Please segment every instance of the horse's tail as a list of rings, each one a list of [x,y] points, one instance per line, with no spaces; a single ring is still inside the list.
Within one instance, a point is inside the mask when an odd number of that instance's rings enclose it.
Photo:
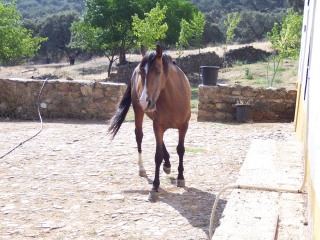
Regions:
[[[119,105],[115,113],[115,114],[110,121],[110,125],[108,130],[108,134],[112,133],[111,140],[115,137],[121,126],[124,121],[129,109],[131,105],[131,80],[128,86],[125,93],[119,104]]]

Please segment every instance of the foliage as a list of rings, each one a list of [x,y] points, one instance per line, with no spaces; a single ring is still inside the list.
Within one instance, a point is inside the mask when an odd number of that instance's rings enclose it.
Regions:
[[[284,12],[274,13],[276,12],[271,13],[267,13],[256,11],[251,11],[245,10],[240,13],[241,22],[239,23],[235,32],[236,36],[235,37],[236,41],[240,43],[254,42],[258,39],[266,39],[266,33],[270,31],[273,27],[274,23],[280,21],[284,15]]]
[[[194,4],[198,6],[200,10],[204,13],[211,12],[217,12],[219,18],[224,15],[227,15],[227,13],[234,12],[238,11],[239,12],[246,9],[256,11],[266,12],[267,11],[272,11],[279,8],[284,8],[288,7],[286,1],[280,0],[191,0]],[[300,0],[292,0],[294,1],[298,1]]]
[[[68,11],[73,11],[79,13],[81,13],[84,9],[84,0],[21,0],[17,1],[17,6],[22,15],[23,19],[29,19],[33,21],[47,17],[48,15],[55,14]],[[6,2],[12,2],[12,0],[6,0]]]
[[[221,43],[225,42],[225,37],[222,32],[223,31],[219,28],[218,24],[208,22],[207,20],[206,22],[203,34],[203,43],[204,45],[211,44]]]
[[[165,20],[168,25],[168,30],[164,42],[168,44],[169,45],[173,45],[177,42],[179,41],[179,34],[181,29],[181,25],[180,24],[182,19],[184,19],[189,22],[193,19],[194,14],[199,12],[199,10],[195,5],[190,2],[186,0],[158,0],[158,3],[159,1],[161,7],[167,6],[166,16],[166,20]]]
[[[104,1],[98,0],[88,0],[86,3],[86,9],[79,23],[74,23],[77,24],[73,28],[73,36],[72,40],[76,43],[71,46],[79,45],[82,41],[90,40],[94,43],[85,43],[86,46],[90,46],[91,49],[96,48],[93,50],[104,50],[110,57],[110,61],[115,61],[114,57],[116,53],[119,53],[119,58],[120,64],[125,64],[126,60],[125,53],[134,46],[134,37],[132,29],[132,16],[135,14],[142,15],[148,5],[148,1],[142,0],[125,0],[121,1],[113,0],[108,0]],[[83,31],[79,34],[74,31],[79,29]],[[81,39],[81,36],[86,36],[86,39]]]
[[[189,46],[189,41],[192,37],[192,33],[191,24],[189,23],[184,19],[182,19],[180,25],[181,25],[181,29],[178,43],[177,44],[178,47],[181,48]]]
[[[104,50],[111,61],[113,63],[115,54],[119,54],[119,64],[126,64],[126,59],[125,55],[127,51],[133,48],[136,37],[133,32],[132,26],[133,20],[132,16],[136,15],[139,19],[143,18],[145,12],[149,12],[154,7],[156,7],[156,3],[145,0],[125,0],[121,1],[115,0],[108,0],[104,1],[98,0],[87,0],[84,14],[78,23],[74,23],[73,28],[72,42],[71,46],[81,47],[81,42],[91,41],[91,43],[84,43],[84,46],[90,46],[91,50]],[[192,14],[197,11],[194,5],[184,0],[159,0],[160,7],[163,9],[167,6],[167,11],[165,12],[168,29],[167,35],[164,41],[168,44],[174,39],[177,34],[177,30],[175,26],[177,19],[180,21],[182,17],[186,17],[188,19],[193,16]]]
[[[253,77],[252,73],[251,73],[249,68],[246,68],[245,71],[245,78],[249,80],[253,79]]]
[[[106,41],[108,35],[105,29],[104,29],[90,25],[90,23],[85,21],[84,16],[78,21],[74,22],[71,27],[71,40],[69,46],[75,49],[79,48],[86,51],[93,52],[103,52],[108,57],[109,61],[108,72],[108,77],[110,74],[112,65],[116,59],[115,57],[118,46],[118,42],[110,41]]]
[[[226,33],[226,40],[224,50],[224,55],[223,53],[224,59],[223,64],[226,65],[227,63],[225,54],[227,50],[227,46],[230,42],[230,41],[234,39],[235,35],[235,30],[237,27],[237,26],[241,20],[238,16],[238,12],[235,12],[235,13],[227,15],[227,19],[224,20],[224,24],[227,28]]]
[[[289,11],[281,23],[276,23],[272,29],[267,35],[268,38],[272,45],[272,48],[278,52],[278,56],[282,59],[288,57],[298,57],[300,49],[301,32],[302,24],[302,15],[296,12]]]
[[[50,56],[54,57],[58,52],[62,51],[67,54],[71,61],[77,56],[79,52],[71,49],[68,45],[70,42],[71,36],[71,32],[70,28],[73,22],[78,19],[78,14],[74,12],[63,12],[65,13],[55,14],[51,15],[46,18],[39,24],[39,28],[38,33],[41,37],[45,37],[49,39],[42,44],[40,51],[48,57]]]
[[[302,13],[303,11],[304,5],[304,1],[302,0],[288,0],[289,7],[293,8],[294,11]]]
[[[168,7],[165,20],[168,25],[168,29],[164,43],[172,45],[179,41],[179,35],[181,28],[180,24],[182,18],[190,22],[194,13],[200,11],[205,14],[206,21],[207,23],[203,34],[204,44],[208,44],[225,43],[225,37],[221,34],[226,32],[226,28],[223,23],[228,13],[237,12],[242,20],[236,29],[234,41],[242,43],[252,42],[266,37],[266,32],[271,31],[274,22],[278,22],[287,8],[292,7],[296,10],[302,11],[303,7],[303,0],[290,0],[286,1],[280,0],[161,0],[155,1],[139,0],[138,2],[144,10],[143,12],[148,12],[159,2],[161,7],[166,6]],[[19,9],[22,13],[24,22],[28,20],[35,22],[51,14],[59,13],[67,11],[75,11],[81,15],[85,9],[85,0],[24,0],[17,3]],[[137,12],[140,18],[144,18],[143,13]],[[127,2],[118,0],[119,3],[123,2],[123,5],[126,6]],[[109,4],[108,1],[99,1],[102,3]],[[29,23],[27,29],[32,26]],[[6,0],[5,1],[10,2],[13,0]]]
[[[235,13],[227,15],[227,19],[224,21],[224,25],[227,26],[226,37],[226,44],[227,46],[230,42],[235,36],[235,30],[237,27],[237,26],[241,20],[239,16],[238,17],[238,12],[235,12]]]
[[[133,17],[133,31],[138,40],[136,42],[137,46],[144,46],[149,49],[154,48],[156,44],[159,40],[163,40],[165,38],[168,27],[167,23],[163,23],[167,9],[165,5],[161,10],[159,3],[157,3],[155,8],[151,9],[150,13],[145,13],[145,19],[140,19],[136,13]]]
[[[276,74],[279,68],[281,61],[285,58],[298,58],[300,50],[300,45],[302,22],[302,15],[296,12],[290,10],[281,23],[275,23],[272,31],[267,33],[267,36],[272,45],[272,47],[277,53],[272,55],[273,67],[273,74],[271,80],[267,77],[267,82],[268,80],[270,86],[272,86],[274,82]]]
[[[204,14],[203,14],[199,12],[194,14],[193,19],[189,22],[188,22],[184,19],[181,20],[181,29],[179,38],[179,42],[176,45],[180,48],[190,46],[197,46],[199,49],[199,53],[202,42],[202,36],[204,29],[205,23],[206,23],[205,19]]]
[[[202,36],[204,29],[205,23],[206,23],[204,15],[200,12],[194,14],[193,20],[191,21],[192,31],[193,29],[193,34],[195,42],[195,43],[199,49],[199,52],[202,42]]]
[[[226,27],[224,22],[228,14],[235,12],[239,12],[239,16],[242,20],[239,24],[235,31],[234,41],[242,43],[247,43],[266,38],[266,33],[272,29],[274,22],[279,21],[284,14],[285,10],[289,7],[288,1],[276,0],[191,0],[200,10],[201,12],[205,14],[206,19],[209,26],[218,26],[220,31],[215,30],[214,33],[206,27],[204,33],[205,39],[205,43],[211,42],[216,43],[225,43],[225,38],[221,38],[220,32],[226,33]],[[289,0],[292,1],[303,1],[301,0]]]
[[[101,28],[95,28],[84,22],[84,18],[83,17],[78,21],[73,22],[70,29],[71,31],[71,39],[69,45],[72,48],[79,48],[83,50],[91,52],[98,51],[105,51],[108,49],[107,44],[103,44],[103,39],[101,36],[103,32]]]
[[[5,3],[2,1],[0,1],[0,63],[5,64],[9,64],[18,63],[22,61],[27,58],[32,58],[37,50],[40,48],[40,43],[44,41],[44,38],[36,37],[32,37],[32,31],[26,29],[22,26],[22,22],[20,21],[21,15],[17,10],[16,5],[16,0],[12,3]]]

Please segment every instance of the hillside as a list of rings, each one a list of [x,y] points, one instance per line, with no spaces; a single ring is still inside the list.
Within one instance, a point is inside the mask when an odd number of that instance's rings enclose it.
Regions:
[[[21,12],[24,19],[35,19],[42,18],[48,15],[65,11],[72,11],[81,12],[83,11],[85,6],[84,1],[85,0],[18,0],[18,8],[20,12]],[[12,0],[5,0],[5,2],[12,2]]]
[[[228,13],[239,12],[239,15],[242,20],[235,32],[235,42],[242,43],[247,43],[266,38],[266,32],[270,31],[274,24],[274,22],[278,22],[283,17],[286,10],[289,6],[289,2],[295,1],[297,0],[188,0],[198,7],[201,12],[204,13],[207,22],[203,36],[203,45],[213,45],[225,42],[226,25],[225,27],[224,22]],[[44,18],[51,14],[64,12],[67,11],[74,11],[79,13],[83,12],[85,5],[85,0],[18,0],[18,8],[22,15],[24,20],[35,22]],[[10,2],[13,0],[6,0],[5,1]]]
[[[235,0],[188,0],[199,8],[201,12],[205,13],[209,21],[223,17],[226,13],[238,11],[239,12],[246,10],[264,12],[274,12],[281,11],[281,9],[288,8],[288,1],[282,0],[241,0],[243,1]],[[85,5],[85,0],[23,0],[18,0],[18,9],[22,12],[23,18],[28,19],[42,18],[46,15],[66,11],[72,10],[78,12],[83,12]],[[5,2],[12,2],[12,0],[5,0]]]

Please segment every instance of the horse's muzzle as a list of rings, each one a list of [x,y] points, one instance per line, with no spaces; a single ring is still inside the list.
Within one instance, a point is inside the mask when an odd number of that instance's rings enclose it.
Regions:
[[[149,98],[145,99],[147,100],[147,106],[145,110],[145,112],[152,112],[156,110],[156,101],[154,100],[150,100]]]

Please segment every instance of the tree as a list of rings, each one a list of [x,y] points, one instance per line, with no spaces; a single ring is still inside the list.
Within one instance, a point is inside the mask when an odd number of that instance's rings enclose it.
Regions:
[[[132,15],[137,14],[141,17],[145,11],[145,7],[149,5],[148,0],[124,0],[120,1],[116,0],[107,0],[103,1],[99,0],[88,0],[86,3],[86,9],[81,23],[87,26],[87,27],[92,28],[99,34],[95,36],[99,39],[94,39],[99,42],[104,42],[106,45],[102,48],[107,49],[113,53],[116,52],[119,54],[119,61],[120,65],[126,64],[126,58],[125,56],[126,52],[134,46],[134,37],[132,29]]]
[[[13,1],[13,3],[5,3],[0,0],[0,63],[3,64],[10,65],[8,64],[18,63],[28,58],[32,58],[40,47],[40,43],[44,41],[44,38],[36,37],[32,37],[32,31],[25,29],[20,21],[21,15],[16,8],[16,1]]]
[[[228,45],[235,36],[235,30],[237,27],[237,26],[241,20],[238,16],[238,12],[234,12],[236,13],[226,15],[228,16],[226,20],[224,20],[224,25],[227,26],[226,35],[226,45]]]
[[[224,52],[223,56],[224,60],[223,64],[226,65],[227,65],[227,63],[225,57],[225,52],[226,54],[228,44],[234,39],[235,35],[235,30],[237,27],[237,26],[241,20],[238,16],[238,12],[235,12],[235,13],[227,15],[227,19],[224,20],[224,24],[227,28],[226,33],[226,38],[225,47],[223,48]]]
[[[266,32],[270,32],[275,22],[281,21],[281,20],[285,14],[283,12],[279,12],[275,13],[275,12],[268,13],[257,11],[251,11],[245,10],[240,13],[240,18],[241,20],[237,27],[235,31],[235,37],[236,41],[240,43],[245,43],[257,41],[259,39],[266,39]]]
[[[47,57],[52,56],[56,54],[61,51],[66,54],[69,58],[70,65],[73,65],[76,57],[80,54],[79,48],[72,49],[69,45],[71,38],[71,32],[70,28],[73,22],[78,19],[78,14],[74,12],[63,12],[63,13],[51,15],[44,19],[44,21],[40,23],[39,32],[38,34],[42,37],[46,37],[49,39],[41,45],[41,50]]]
[[[200,49],[202,42],[202,36],[204,29],[205,23],[206,23],[205,19],[204,14],[203,14],[199,12],[194,14],[193,19],[189,22],[184,19],[181,20],[181,29],[178,43],[176,45],[180,48],[186,47],[190,45],[192,46],[196,46],[199,48],[199,52],[200,54]]]
[[[72,48],[79,48],[86,51],[93,52],[103,52],[109,61],[108,69],[107,71],[109,76],[111,72],[111,68],[114,62],[117,60],[116,55],[119,46],[117,42],[107,41],[108,37],[108,32],[103,29],[98,27],[94,27],[89,24],[91,23],[85,22],[83,16],[79,21],[72,24],[71,30],[72,34],[71,39],[69,46]]]
[[[164,42],[170,45],[174,45],[175,43],[179,41],[179,34],[181,30],[181,20],[184,19],[189,22],[192,20],[195,13],[199,12],[199,10],[195,5],[188,1],[184,0],[158,0],[158,3],[159,1],[161,7],[166,6],[167,6],[168,10],[166,12],[166,22],[168,25],[168,30]]]
[[[205,45],[210,44],[210,45],[218,43],[224,43],[225,41],[225,37],[217,24],[209,23],[211,22],[206,21],[203,34],[203,44]]]
[[[109,71],[115,59],[115,54],[119,54],[119,65],[126,64],[126,52],[134,47],[136,37],[133,33],[132,24],[133,21],[132,16],[136,15],[142,20],[145,12],[149,12],[154,7],[156,7],[156,2],[147,0],[103,0],[87,0],[85,11],[79,22],[74,23],[72,27],[72,41],[71,46],[75,47],[88,48],[105,52],[110,60]],[[170,44],[175,36],[176,40],[180,31],[180,20],[184,15],[188,20],[193,13],[198,11],[196,7],[191,3],[185,0],[159,0],[160,7],[163,8],[167,5],[166,18],[166,22],[168,25],[168,31],[166,35],[165,42]],[[178,28],[176,28],[176,24],[178,24]],[[92,41],[89,43],[86,41]]]
[[[284,58],[296,58],[299,56],[300,48],[301,35],[302,23],[303,17],[298,13],[290,10],[281,23],[275,23],[271,31],[267,33],[267,36],[272,45],[272,48],[276,51],[277,55],[274,56],[274,60],[273,75],[271,80],[267,79],[271,87],[273,83],[280,64]]]
[[[182,19],[180,24],[181,26],[180,34],[179,39],[179,40],[176,45],[177,45],[178,48],[181,49],[185,47],[189,46],[189,42],[192,37],[192,33],[191,24],[189,23],[184,19]]]
[[[116,60],[116,54],[119,54],[119,64],[122,65],[126,64],[126,52],[134,46],[134,37],[132,29],[132,15],[137,14],[142,17],[145,8],[149,7],[150,2],[146,0],[124,0],[120,1],[116,0],[107,0],[103,1],[99,0],[88,0],[86,2],[85,11],[79,21],[74,23],[71,28],[72,32],[72,37],[70,46],[74,48],[78,47],[84,50],[95,51],[103,51],[109,60],[108,75],[110,75],[112,65]]]
[[[147,49],[154,48],[156,44],[159,40],[163,40],[165,38],[168,27],[167,23],[163,23],[167,9],[165,5],[161,10],[159,2],[157,3],[155,8],[151,9],[150,13],[145,13],[145,19],[140,19],[136,13],[133,17],[133,30],[134,34],[137,38],[136,44],[139,46],[145,46]]]
[[[202,35],[204,31],[204,27],[206,23],[204,15],[200,12],[197,12],[199,13],[194,14],[193,20],[191,21],[191,25],[193,32],[194,40],[196,45],[199,49],[199,53],[200,53],[200,49],[202,44]]]
[[[293,8],[293,10],[297,12],[301,12],[302,14],[304,7],[304,1],[302,0],[288,0],[289,6]]]

